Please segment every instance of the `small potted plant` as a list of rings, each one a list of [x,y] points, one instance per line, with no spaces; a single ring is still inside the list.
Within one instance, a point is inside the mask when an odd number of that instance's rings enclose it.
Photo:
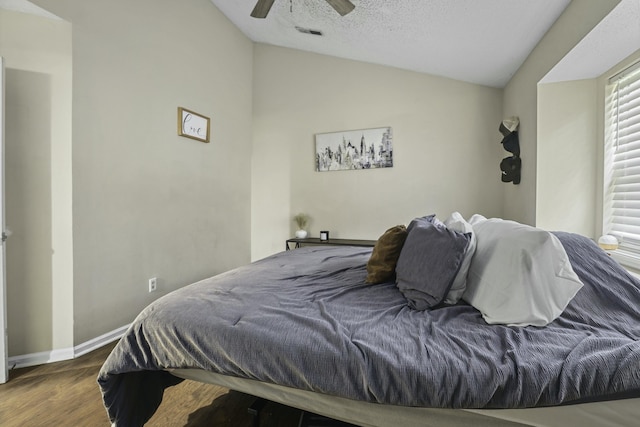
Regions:
[[[309,216],[303,213],[300,213],[292,217],[298,228],[295,233],[296,238],[306,238],[308,233],[305,229],[309,221]]]

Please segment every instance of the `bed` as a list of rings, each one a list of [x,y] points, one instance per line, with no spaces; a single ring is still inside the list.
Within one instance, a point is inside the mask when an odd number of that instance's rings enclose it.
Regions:
[[[177,290],[153,302],[136,318],[103,365],[98,380],[108,415],[114,426],[142,426],[158,408],[165,389],[185,379],[208,382],[363,426],[567,426],[633,425],[640,416],[640,283],[588,238],[576,234],[553,232],[551,242],[558,242],[580,284],[559,310],[560,315],[544,326],[490,324],[490,315],[461,299],[452,305],[440,300],[427,309],[416,309],[397,279],[368,284],[368,264],[372,257],[372,248],[321,245],[283,252]],[[465,277],[482,270],[484,278],[490,274],[479,254],[488,241],[477,236],[477,252],[469,254],[469,243],[463,248],[471,263]],[[465,257],[461,257],[453,274],[459,277]],[[525,264],[544,258],[544,254],[534,253]],[[555,255],[544,263],[558,264]],[[441,244],[435,256],[444,256]]]

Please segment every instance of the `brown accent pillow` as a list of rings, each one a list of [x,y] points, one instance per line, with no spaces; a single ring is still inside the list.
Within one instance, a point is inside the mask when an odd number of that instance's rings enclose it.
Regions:
[[[395,280],[395,268],[403,246],[407,236],[407,228],[403,225],[397,225],[387,230],[377,241],[372,252],[372,254],[367,264],[367,277],[366,282],[370,284],[384,283]]]

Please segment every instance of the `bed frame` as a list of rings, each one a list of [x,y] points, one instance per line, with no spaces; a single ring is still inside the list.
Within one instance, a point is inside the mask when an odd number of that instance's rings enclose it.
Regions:
[[[565,427],[569,426],[592,427],[628,427],[636,424],[640,418],[640,398],[633,398],[549,407],[543,407],[520,409],[453,409],[406,407],[363,402],[246,379],[222,375],[207,371],[194,369],[178,369],[169,371],[174,375],[181,378],[220,386],[306,411],[365,427],[461,427],[465,426],[482,427]]]

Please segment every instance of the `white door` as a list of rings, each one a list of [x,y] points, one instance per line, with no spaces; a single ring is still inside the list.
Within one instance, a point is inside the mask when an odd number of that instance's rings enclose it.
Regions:
[[[0,236],[1,234],[0,243],[0,384],[7,382],[8,378],[8,370],[7,359],[8,355],[7,344],[7,326],[6,303],[6,291],[5,252],[5,242],[6,238],[5,231],[5,209],[4,200],[5,196],[4,175],[4,118],[5,114],[4,107],[5,74],[4,65],[4,59],[0,56]]]

